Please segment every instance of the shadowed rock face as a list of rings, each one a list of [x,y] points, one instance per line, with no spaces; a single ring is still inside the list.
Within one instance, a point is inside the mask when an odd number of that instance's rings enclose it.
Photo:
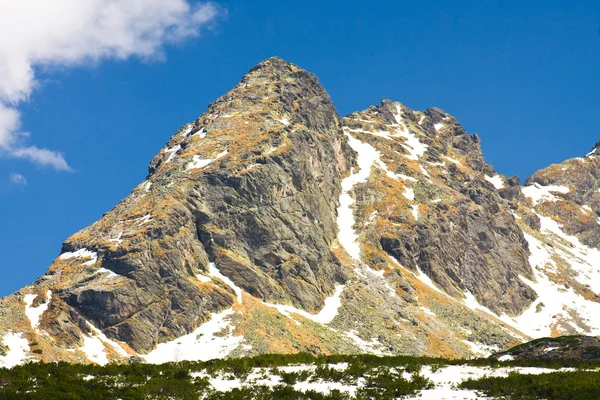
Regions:
[[[108,362],[149,355],[145,360],[179,361],[181,354],[203,360],[205,355],[234,356],[292,352],[404,354],[455,357],[490,354],[547,329],[552,335],[600,332],[592,317],[600,305],[600,294],[594,286],[593,249],[600,244],[598,159],[596,152],[537,172],[521,187],[519,179],[500,176],[483,158],[478,135],[468,135],[454,117],[435,107],[421,112],[388,100],[340,120],[329,97],[314,75],[278,58],[271,58],[252,68],[236,87],[213,103],[204,114],[175,133],[149,165],[148,177],[132,193],[95,223],[65,240],[60,256],[33,285],[0,300],[0,368],[14,345],[13,333],[30,343],[29,356],[42,361]],[[575,235],[584,244],[567,242],[565,234]]]

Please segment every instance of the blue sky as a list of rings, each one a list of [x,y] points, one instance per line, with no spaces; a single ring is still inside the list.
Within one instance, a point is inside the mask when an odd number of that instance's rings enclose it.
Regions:
[[[501,173],[525,178],[536,170],[571,157],[584,155],[600,137],[597,117],[600,104],[600,4],[596,1],[437,1],[409,2],[308,1],[214,2],[210,11],[200,14],[200,5],[186,0],[170,0],[177,9],[164,10],[164,1],[144,0],[155,5],[143,9],[155,30],[165,33],[149,44],[144,42],[146,32],[123,30],[123,35],[140,35],[134,47],[91,49],[88,41],[76,49],[81,53],[65,55],[64,49],[82,34],[51,35],[39,32],[50,44],[32,40],[25,44],[57,50],[29,60],[35,75],[31,81],[18,87],[26,95],[10,97],[5,85],[4,108],[19,110],[21,126],[4,136],[11,141],[2,152],[2,131],[0,135],[0,266],[4,277],[0,282],[0,295],[7,295],[38,278],[58,254],[62,243],[68,236],[98,219],[145,178],[148,163],[178,128],[202,114],[208,104],[233,87],[253,65],[275,54],[315,73],[330,94],[341,116],[387,99],[397,100],[416,110],[436,106],[456,116],[469,133],[479,133],[486,158]],[[34,157],[17,157],[18,148],[47,149],[68,164],[70,171]],[[0,6],[0,15],[19,20],[19,0],[11,0]],[[0,78],[3,61],[15,59],[9,45],[0,38]],[[30,33],[3,31],[0,36],[16,38]],[[28,23],[29,31],[45,25]],[[88,15],[101,11],[77,10]],[[30,132],[30,137],[19,136],[18,132]],[[134,14],[132,22],[143,18]]]

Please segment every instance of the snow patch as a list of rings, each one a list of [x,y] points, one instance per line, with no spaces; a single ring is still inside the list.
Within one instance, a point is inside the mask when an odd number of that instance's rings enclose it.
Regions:
[[[411,212],[414,218],[414,219],[418,221],[420,213],[419,209],[419,205],[412,205],[411,208]]]
[[[408,186],[404,188],[403,196],[409,200],[412,201],[415,199],[414,190]]]
[[[94,265],[97,261],[97,253],[93,251],[87,250],[85,247],[74,252],[66,252],[60,255],[59,258],[65,260],[73,258],[91,258],[81,265]]]
[[[145,191],[148,192],[150,191],[153,184],[152,182],[147,182],[145,185]]]
[[[515,358],[511,355],[506,354],[498,358],[498,361],[504,362],[509,361],[513,361],[514,359]]]
[[[192,135],[192,137],[194,136],[198,136],[202,139],[206,137],[207,132],[205,130],[203,126],[201,129]]]
[[[217,155],[216,158],[212,159],[201,159],[200,156],[196,155],[193,156],[193,161],[187,164],[186,169],[186,171],[192,169],[197,169],[204,168],[213,162],[221,158],[227,154],[228,153],[228,149],[227,149]]]
[[[191,131],[192,131],[193,127],[191,124],[188,124],[181,133],[181,136],[184,138],[188,136]]]
[[[104,343],[97,337],[91,337],[83,334],[84,345],[78,348],[78,350],[82,351],[89,360],[93,362],[102,366],[106,365],[109,361],[106,352]]]
[[[497,174],[492,177],[486,175],[485,178],[488,182],[492,183],[492,184],[497,190],[504,188],[504,182],[501,176]]]
[[[571,192],[568,187],[555,185],[543,186],[537,183],[533,183],[535,184],[527,186],[521,188],[522,193],[527,197],[531,198],[534,206],[535,206],[545,201],[555,201],[560,200],[551,192],[563,193],[563,194]]]
[[[441,130],[444,126],[444,124],[442,123],[437,123],[433,125],[435,126],[434,127],[436,131],[437,131]]]
[[[102,267],[96,271],[96,274],[108,274],[104,276],[108,278],[116,277],[118,277],[121,276],[115,273],[115,272],[110,270],[103,267]]]
[[[207,283],[212,281],[213,280],[209,277],[201,274],[196,274],[196,278],[202,282],[203,283]]]
[[[24,363],[29,359],[28,354],[30,350],[28,340],[20,333],[7,332],[2,338],[2,342],[8,349],[6,356],[0,356],[0,367],[7,368],[11,368]]]
[[[212,359],[227,357],[243,340],[243,336],[234,336],[231,332],[232,328],[230,323],[229,318],[234,312],[231,308],[227,310],[213,314],[211,320],[203,324],[193,332],[172,341],[158,344],[156,348],[151,352],[143,357],[147,363],[158,364],[169,362],[186,361],[206,361]],[[222,335],[223,330],[229,330],[228,334]]]
[[[381,344],[377,338],[372,338],[368,342],[358,336],[358,332],[355,330],[351,330],[344,335],[351,340],[364,352],[369,354],[380,355],[386,355],[386,353],[380,350]]]
[[[169,163],[176,155],[177,153],[181,148],[181,147],[179,144],[174,146],[175,147],[165,149],[165,153],[168,153],[169,155],[165,162],[165,163]]]

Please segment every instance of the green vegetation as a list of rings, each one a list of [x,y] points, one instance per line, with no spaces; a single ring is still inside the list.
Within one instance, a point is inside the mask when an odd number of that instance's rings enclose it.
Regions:
[[[587,400],[600,399],[600,372],[592,371],[574,371],[572,372],[556,372],[538,375],[529,375],[514,373],[502,378],[491,378],[487,377],[475,380],[468,380],[460,384],[460,388],[481,391],[486,395],[498,398],[506,398],[524,400],[544,399],[561,400]]]
[[[600,368],[600,362],[577,360],[521,360],[501,363],[493,359],[455,360],[403,356],[381,357],[370,355],[340,355],[315,357],[307,354],[289,355],[263,355],[255,357],[201,362],[182,362],[159,365],[139,364],[112,364],[104,366],[58,363],[32,363],[10,369],[0,369],[0,399],[23,400],[90,400],[121,399],[125,400],[160,399],[203,400],[270,399],[326,400],[339,399],[394,399],[433,387],[432,383],[420,373],[426,365],[433,370],[449,365],[468,365],[486,367],[518,366],[555,368],[574,367],[583,369]],[[600,373],[580,371],[572,373],[554,373],[536,376],[511,375],[507,378],[482,379],[464,382],[462,387],[486,393],[514,398],[600,398]],[[576,393],[596,393],[595,397],[558,397],[564,388],[565,395]],[[211,380],[217,378],[226,385],[219,391],[211,385]],[[341,388],[334,385],[342,385],[356,388],[353,398]],[[332,390],[327,393],[316,389],[331,386]],[[543,387],[550,387],[553,392],[542,392]]]

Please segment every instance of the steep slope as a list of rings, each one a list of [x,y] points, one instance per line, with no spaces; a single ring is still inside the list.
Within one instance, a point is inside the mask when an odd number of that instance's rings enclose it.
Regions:
[[[596,329],[589,321],[600,306],[593,283],[598,227],[592,224],[592,215],[599,207],[594,155],[586,157],[586,177],[564,175],[554,181],[542,170],[522,190],[517,179],[500,176],[484,160],[477,135],[468,135],[453,117],[434,107],[419,113],[391,100],[341,119],[315,76],[276,57],[253,67],[235,88],[212,104],[200,118],[182,127],[150,163],[149,176],[126,198],[98,221],[67,239],[57,259],[37,282],[0,301],[0,366],[11,366],[29,360],[107,363],[133,358],[149,362],[195,360],[275,352],[408,354],[459,357],[488,354],[533,337],[566,332],[589,333]],[[540,192],[562,192],[563,209],[554,198],[531,195]],[[548,297],[547,286],[569,284],[569,289]],[[582,217],[573,222],[567,208],[579,207]],[[555,189],[567,184],[570,190]]]

